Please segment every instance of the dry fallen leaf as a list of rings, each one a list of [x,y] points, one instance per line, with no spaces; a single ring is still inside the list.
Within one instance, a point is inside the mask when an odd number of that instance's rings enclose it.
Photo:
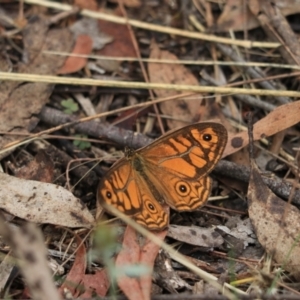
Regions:
[[[300,106],[300,100],[294,102],[282,105],[275,109],[266,116],[254,124],[253,131],[253,136],[254,140],[258,140],[264,137],[268,137],[286,129],[298,123],[299,122]],[[236,134],[229,133],[228,142],[224,151],[223,158],[237,151],[249,144],[248,131],[244,131]]]
[[[84,0],[75,0],[74,3],[74,5],[79,7],[81,9],[95,10],[95,12],[98,8],[98,5],[96,0],[88,0],[90,1]]]
[[[87,63],[87,57],[71,56],[66,59],[66,60],[63,66],[57,72],[57,74],[68,74],[72,73],[77,72],[83,68]],[[72,54],[77,55],[88,55],[90,54],[92,50],[93,42],[91,38],[87,35],[79,35],[77,38],[75,45],[73,49]]]
[[[230,30],[234,30],[239,31],[248,29],[249,30],[258,27],[260,24],[256,17],[252,14],[247,5],[245,1],[239,0],[228,0],[226,3],[221,15],[219,17],[217,23],[217,27],[213,29],[218,32],[222,32]]]
[[[151,270],[152,270],[154,262],[160,248],[158,245],[147,239],[143,238],[138,238],[137,233],[135,230],[128,226],[125,232],[121,250],[116,260],[116,268],[120,268],[127,265],[131,265],[140,264],[146,266]],[[130,299],[134,299],[145,300],[150,299],[151,283],[152,285],[151,273],[143,275],[138,278],[127,276],[123,276],[118,279],[118,284],[121,289],[126,296]],[[166,230],[155,234],[162,240],[166,237]]]
[[[300,0],[277,0],[269,1],[249,0],[248,3],[249,8],[251,11],[255,16],[259,16],[261,14],[264,7],[270,4],[270,5],[275,7],[276,6],[281,12],[283,16],[287,16],[299,13],[300,11]],[[243,0],[238,0],[241,1]]]
[[[250,218],[260,244],[263,246],[267,253],[271,254],[277,263],[281,264],[282,268],[290,272],[299,280],[300,278],[300,271],[299,267],[300,263],[300,212],[296,207],[284,201],[278,197],[263,183],[262,178],[257,167],[253,161],[251,164],[252,168],[248,192],[248,196],[249,216]]]
[[[175,269],[174,271],[172,260],[170,256],[165,250],[160,250],[162,251],[159,251],[157,258],[156,256],[155,264],[152,276],[154,279],[159,285],[164,287],[164,289],[169,291],[173,293],[179,293],[176,291],[181,290],[192,290],[192,288],[184,279],[180,277],[180,276]]]
[[[103,20],[98,21],[100,31],[113,38],[113,42],[109,43],[99,51],[96,53],[99,55],[114,57],[136,57],[136,52],[133,45],[128,27],[122,24],[114,24],[113,27],[111,22]],[[101,59],[96,62],[104,69],[111,72],[118,71],[121,61],[117,61]],[[122,16],[122,13],[118,7],[113,13],[113,15]]]
[[[84,204],[70,192],[62,187],[53,184],[21,179],[0,172],[0,191],[1,195],[0,204],[0,208],[8,212],[13,215],[35,223],[46,223],[69,227],[91,227],[94,221],[94,219]]]
[[[32,161],[31,161],[27,164],[23,166],[15,172],[15,176],[19,178],[31,180],[36,180],[40,182],[46,182],[51,183],[53,182],[54,168],[54,163],[50,155],[47,154],[45,150],[40,150],[36,155]]]
[[[73,297],[84,299],[92,298],[95,293],[99,296],[104,297],[106,294],[109,287],[109,281],[106,269],[96,270],[95,274],[85,274],[87,261],[86,258],[86,249],[84,245],[81,240],[77,237],[77,243],[81,246],[77,249],[75,260],[73,264],[71,269],[66,277],[64,282],[60,288],[60,291],[63,292],[67,290],[71,293]]]
[[[56,49],[56,51],[65,52],[70,52],[73,42],[72,33],[67,29],[49,29],[49,21],[45,16],[35,16],[22,31],[22,42],[24,45],[23,53],[24,53],[23,63],[19,63],[15,71],[19,73],[25,73],[54,75],[57,71],[64,63],[65,57],[45,54],[44,51]],[[32,83],[12,82],[2,81],[0,84],[0,104],[1,108],[0,113],[0,130],[4,132],[6,131],[11,133],[15,131],[26,133],[34,128],[38,121],[37,115],[48,101],[54,85],[42,83]],[[4,135],[0,137],[0,148],[19,137],[11,135]],[[0,57],[0,69],[8,72],[10,67],[4,55]],[[0,158],[5,157],[9,152],[0,154]]]
[[[161,103],[160,107],[163,113],[173,118],[174,119],[167,119],[167,122],[170,129],[181,127],[187,124],[187,122],[199,121],[199,108],[203,98],[199,95],[194,95],[192,96],[183,98],[176,100]],[[195,77],[185,66],[177,64],[149,63],[148,68],[149,75],[151,83],[159,83],[189,85],[199,85],[198,81]],[[149,59],[173,60],[177,62],[178,58],[176,56],[168,51],[162,51],[155,42],[152,42],[151,47],[151,53]],[[166,97],[175,96],[182,93],[181,92],[164,90],[155,90],[156,95],[161,98]],[[192,99],[194,100],[187,100]]]
[[[257,241],[255,234],[254,234],[252,225],[250,221],[250,219],[245,219],[243,220],[239,219],[236,224],[233,228],[230,228],[226,226],[220,225],[217,226],[218,229],[223,231],[223,232],[236,238],[242,241],[243,241],[244,247],[245,249],[249,244],[253,244]]]
[[[223,244],[224,241],[221,235],[213,229],[209,228],[202,228],[194,226],[193,227],[187,226],[170,225],[168,229],[167,237],[168,236],[179,241],[187,243],[192,245],[211,248],[212,247],[217,247]]]
[[[228,0],[225,2],[225,6],[222,13],[218,19],[216,28],[212,28],[218,32],[222,32],[230,30],[239,31],[246,30],[250,30],[261,25],[256,16],[261,13],[261,9],[260,4],[264,4],[264,1],[251,0],[247,2],[243,0]],[[298,13],[300,10],[300,0],[290,0],[286,1],[278,0],[273,2],[281,11],[284,16]]]
[[[98,50],[102,49],[105,45],[113,41],[113,38],[103,32],[101,32],[96,19],[93,19],[85,17],[80,19],[70,26],[70,30],[73,34],[75,39],[82,35],[86,35],[89,36],[92,41],[92,49],[94,50]]]

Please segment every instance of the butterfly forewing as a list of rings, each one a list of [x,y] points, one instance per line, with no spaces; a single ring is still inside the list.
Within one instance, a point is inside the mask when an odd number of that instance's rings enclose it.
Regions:
[[[170,173],[176,174],[181,177],[192,178],[198,178],[209,173],[221,157],[227,141],[227,131],[223,125],[216,123],[198,123],[200,124],[191,125],[167,134],[153,143],[139,151],[147,163],[165,170]]]

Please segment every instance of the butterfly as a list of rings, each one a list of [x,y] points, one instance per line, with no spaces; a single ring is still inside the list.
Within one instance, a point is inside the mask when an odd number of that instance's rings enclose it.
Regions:
[[[210,122],[203,122],[184,127],[166,134],[150,144],[138,150],[127,150],[124,157],[115,163],[99,183],[97,194],[97,198],[101,205],[108,210],[111,205],[126,215],[130,216],[138,223],[150,230],[161,230],[167,227],[169,222],[169,216],[164,210],[162,205],[167,204],[172,208],[178,211],[192,211],[205,204],[209,196],[212,185],[212,180],[208,175],[221,157],[227,141],[227,131],[222,124]]]

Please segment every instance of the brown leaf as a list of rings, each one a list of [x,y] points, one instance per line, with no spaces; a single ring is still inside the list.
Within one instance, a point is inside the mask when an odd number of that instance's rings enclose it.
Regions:
[[[29,54],[29,57],[27,61],[27,64],[20,68],[19,72],[51,75],[55,75],[57,71],[63,64],[66,58],[55,55],[50,55],[43,52],[55,49],[55,51],[62,52],[70,52],[74,43],[74,41],[71,32],[67,28],[55,29],[49,29],[49,28],[42,30],[38,29],[38,31],[35,29],[40,27],[43,22],[46,22],[47,26],[49,25],[45,17],[36,23],[29,23],[26,33],[24,31],[24,43],[26,42],[25,52]],[[32,43],[35,39],[40,40],[39,44]],[[42,24],[42,29],[44,26]]]
[[[71,292],[73,297],[79,297],[83,299],[92,298],[94,292],[99,296],[105,296],[109,287],[109,283],[108,276],[105,269],[97,270],[95,274],[85,274],[86,266],[86,249],[83,242],[78,249],[76,253],[76,257],[71,269],[66,278],[60,289],[61,293],[67,288]],[[77,237],[78,244],[80,244],[82,241]]]
[[[254,15],[259,16],[259,15],[262,11],[262,7],[270,4],[274,7],[276,6],[281,12],[284,16],[288,16],[294,14],[296,14],[300,12],[300,1],[298,0],[281,0],[265,1],[253,0],[249,0],[248,3],[249,8]]]
[[[82,299],[92,298],[94,293],[95,293],[100,296],[104,297],[107,293],[110,284],[109,281],[106,269],[101,269],[103,270],[96,270],[95,274],[87,274],[83,277],[83,281],[82,282],[85,288],[85,291],[81,296]]]
[[[80,70],[85,66],[87,62],[87,58],[85,57],[72,56],[68,57],[61,69],[56,73],[61,74],[68,74],[76,72]],[[86,55],[90,54],[92,50],[93,42],[91,38],[87,35],[79,35],[77,38],[75,45],[73,49],[72,54]]]
[[[98,24],[99,24],[100,31],[114,38],[113,42],[109,44],[105,45],[105,47],[98,52],[98,55],[110,56],[115,57],[136,57],[136,53],[134,47],[132,43],[130,34],[127,26],[120,24],[113,24],[107,21],[99,20]],[[102,60],[99,61],[103,68],[109,71],[117,71],[121,62],[117,62],[110,60],[108,61]],[[114,10],[114,15],[120,16],[122,15],[119,9]]]
[[[44,151],[42,150],[38,152],[39,153],[35,156],[34,160],[30,161],[26,166],[24,166],[15,173],[15,176],[19,178],[32,180],[36,180],[41,182],[45,182],[52,183],[54,172],[54,164],[51,157]]]
[[[136,233],[129,225],[126,229],[122,246],[122,249],[119,254],[116,260],[116,267],[131,264],[136,264],[139,260],[140,252],[140,248],[136,240]],[[118,279],[118,284],[121,289],[126,296],[130,299],[137,299],[144,300],[143,292],[142,291],[138,279],[129,277],[125,276],[127,277],[122,277]],[[149,299],[149,295],[148,297],[145,299]]]
[[[275,109],[266,116],[254,124],[253,130],[253,134],[254,140],[258,140],[264,137],[267,137],[273,135],[294,125],[299,122],[300,106],[300,100],[294,102],[282,105]],[[228,138],[228,142],[224,151],[223,158],[237,151],[249,144],[248,134],[246,130],[237,134],[229,134]]]
[[[61,285],[60,290],[62,293],[66,289],[71,292],[74,297],[78,297],[80,293],[80,285],[83,277],[84,277],[86,266],[86,250],[84,245],[83,242],[77,250],[74,262],[71,269],[65,279],[64,283]],[[80,244],[81,240],[78,236],[77,239],[78,244]],[[81,289],[83,288],[82,286]]]
[[[151,270],[153,267],[154,261],[160,248],[159,246],[147,239],[143,244],[140,237],[139,239],[135,230],[128,226],[125,231],[122,249],[118,255],[116,262],[116,267],[120,267],[126,265],[139,263],[148,266]],[[145,275],[140,278],[134,278],[126,276],[120,277],[118,280],[118,284],[126,296],[130,299],[136,299],[143,300],[150,299],[151,283],[151,274]],[[167,231],[157,232],[156,235],[162,240],[165,238]]]
[[[93,50],[97,50],[101,49],[107,44],[111,42],[112,42],[113,38],[104,33],[99,30],[98,21],[95,19],[84,17],[85,18],[81,18],[71,25],[70,28],[76,40],[80,35],[90,36],[89,37],[92,41],[92,48]]]
[[[190,97],[186,97],[179,100],[170,101],[161,103],[160,107],[163,113],[174,118],[174,120],[166,120],[170,129],[181,127],[187,124],[186,122],[198,121],[199,117],[199,108],[202,101],[202,97],[198,95],[194,95]],[[148,63],[148,70],[151,83],[165,83],[193,85],[198,85],[198,81],[188,69],[182,65],[176,64],[168,64]],[[152,41],[150,59],[158,59],[173,60],[178,61],[177,57],[168,51],[162,51],[154,41]],[[182,94],[181,92],[164,90],[155,90],[156,95],[159,97],[168,97]],[[192,98],[196,100],[187,100]]]
[[[262,178],[257,167],[253,161],[248,193],[248,197],[249,215],[258,239],[261,244],[268,253],[272,255],[276,262],[282,265],[282,268],[290,272],[298,279],[300,279],[300,271],[299,267],[300,263],[300,246],[299,242],[300,224],[300,213],[298,209],[289,203],[284,201],[278,197],[263,183]]]
[[[230,30],[239,31],[246,30],[250,30],[259,26],[260,26],[260,22],[256,19],[260,12],[261,14],[261,9],[260,5],[264,3],[264,1],[254,0],[245,1],[243,0],[227,0],[224,8],[221,15],[218,19],[216,28],[213,28],[214,31],[222,32]],[[276,5],[281,11],[284,16],[295,14],[300,12],[300,0],[286,0],[288,1],[276,0],[278,1],[273,1],[273,5]]]
[[[74,5],[79,7],[81,9],[85,9],[92,10],[96,11],[98,9],[98,5],[96,0],[75,0],[74,3]]]
[[[241,0],[229,0],[224,3],[226,3],[221,15],[218,19],[216,28],[214,28],[217,32],[222,32],[230,30],[240,31],[245,30],[249,30],[257,27],[261,24],[259,22],[249,9],[245,1]]]
[[[17,128],[18,132],[22,132],[26,133],[34,128],[39,120],[36,116],[47,102],[52,91],[53,85],[41,83],[34,83],[8,82],[4,81],[0,83],[0,130],[13,132]],[[24,57],[25,64],[19,64],[15,71],[21,73],[28,73],[54,75],[64,62],[65,58],[58,56],[45,54],[44,51],[56,49],[56,51],[69,52],[73,43],[72,35],[68,29],[55,29],[49,30],[47,20],[44,16],[34,18],[23,31]],[[4,145],[16,139],[16,137],[10,135],[6,136],[0,136],[0,148],[3,148]],[[0,66],[1,70],[9,70],[5,60],[7,60],[4,56],[0,56]],[[6,153],[0,155],[0,158],[8,154]]]
[[[116,117],[113,121],[113,123],[117,126],[121,128],[130,130],[134,130],[136,123],[137,119],[144,116],[150,114],[148,113],[153,112],[152,111],[150,107],[146,108],[141,111],[141,110],[137,108],[129,109],[124,112],[121,112],[119,116]]]

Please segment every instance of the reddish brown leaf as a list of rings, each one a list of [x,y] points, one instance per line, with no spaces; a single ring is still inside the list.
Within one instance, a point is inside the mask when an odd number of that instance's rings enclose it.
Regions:
[[[120,113],[120,115],[114,119],[113,123],[120,127],[124,129],[133,130],[135,127],[137,118],[139,118],[145,115],[147,115],[153,110],[149,107],[142,110],[142,111],[139,109],[128,109],[127,111]]]
[[[116,267],[120,267],[126,265],[139,263],[148,266],[151,270],[153,267],[154,261],[159,251],[160,247],[149,240],[146,240],[144,244],[141,245],[141,241],[142,239],[138,237],[135,230],[128,226],[124,234],[123,247],[116,260]],[[133,278],[125,276],[118,279],[118,284],[126,296],[130,299],[136,299],[143,300],[150,299],[151,283],[151,274],[145,275],[140,278]],[[162,241],[165,237],[167,232],[166,230],[155,234],[159,237]]]
[[[155,259],[158,254],[160,248],[161,247],[156,244],[151,241],[151,240],[147,239],[143,247],[141,248],[140,263],[143,264],[147,265],[149,268],[153,269]],[[149,294],[150,296],[152,281],[152,277],[151,274],[144,276],[143,275],[140,279],[140,284],[144,297],[144,299],[148,299],[146,298]],[[166,237],[167,231],[167,230],[164,231],[156,233],[156,236],[160,238],[162,241]]]
[[[84,285],[85,291],[85,292],[79,297],[83,299],[90,298],[94,295],[92,294],[95,293],[99,296],[105,296],[107,293],[110,284],[109,281],[107,273],[105,269],[101,269],[103,270],[99,270],[94,274],[86,274],[83,279],[82,284]]]
[[[80,292],[80,289],[77,289],[81,283],[83,279],[85,273],[86,265],[86,250],[84,244],[81,244],[76,253],[75,261],[64,282],[61,286],[60,289],[61,292],[64,292],[64,289],[68,289],[72,294],[75,297],[79,296]],[[80,244],[81,241],[78,237],[77,240]]]
[[[62,68],[58,71],[58,74],[68,74],[76,72],[80,70],[85,66],[87,62],[87,58],[83,57],[70,56],[65,62],[65,63]],[[89,55],[90,54],[92,50],[93,42],[91,38],[87,35],[79,35],[77,38],[75,46],[72,52],[72,54],[78,54]]]
[[[92,294],[95,293],[100,296],[105,296],[109,287],[109,280],[105,269],[97,271],[95,274],[85,274],[86,264],[86,249],[83,243],[77,250],[75,260],[72,267],[60,289],[62,293],[66,288],[71,292],[74,297],[88,298],[92,297]],[[82,241],[78,238],[77,238],[78,245]]]
[[[130,264],[134,264],[139,262],[140,252],[140,247],[137,242],[137,238],[135,230],[128,226],[125,231],[122,249],[117,257],[116,262],[116,267]],[[139,282],[137,278],[123,277],[118,279],[118,284],[126,296],[130,299],[138,299],[143,300],[143,294],[140,287]]]
[[[82,9],[87,9],[96,11],[98,9],[98,5],[96,0],[75,0],[74,3],[75,6],[77,6]]]
[[[107,21],[99,20],[99,25],[100,31],[105,33],[110,36],[114,38],[114,41],[108,44],[102,49],[98,53],[99,55],[117,57],[136,57],[136,53],[133,45],[131,39],[129,31],[126,25],[117,24],[113,24]],[[103,67],[108,70],[113,71],[118,69],[120,62],[108,61],[103,61]],[[119,9],[114,11],[114,15],[121,16],[121,13]]]

